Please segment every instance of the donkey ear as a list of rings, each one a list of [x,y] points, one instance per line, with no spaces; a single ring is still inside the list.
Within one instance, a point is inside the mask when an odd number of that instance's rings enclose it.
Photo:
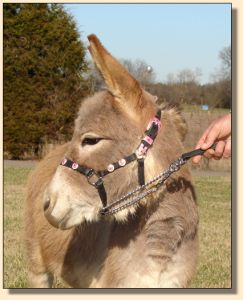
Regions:
[[[89,50],[96,65],[103,77],[109,90],[119,101],[124,102],[128,105],[132,104],[135,108],[141,108],[144,106],[142,94],[142,90],[139,84],[119,62],[105,49],[97,37],[93,34],[88,36],[88,39],[90,43]]]

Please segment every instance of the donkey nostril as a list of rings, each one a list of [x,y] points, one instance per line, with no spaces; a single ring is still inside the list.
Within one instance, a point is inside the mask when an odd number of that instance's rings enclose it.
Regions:
[[[45,211],[49,208],[50,204],[50,199],[48,198],[46,202],[44,204],[44,211]]]

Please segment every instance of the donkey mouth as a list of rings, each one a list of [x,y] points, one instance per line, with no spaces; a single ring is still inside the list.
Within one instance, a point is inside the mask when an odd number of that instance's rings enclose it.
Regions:
[[[69,208],[69,209],[64,215],[60,217],[56,217],[51,214],[52,213],[45,212],[45,216],[49,223],[56,228],[63,230],[66,230],[79,225],[85,221],[89,222],[93,222],[97,221],[102,217],[99,213],[100,209],[99,207],[95,208],[96,207],[77,207],[75,208]]]

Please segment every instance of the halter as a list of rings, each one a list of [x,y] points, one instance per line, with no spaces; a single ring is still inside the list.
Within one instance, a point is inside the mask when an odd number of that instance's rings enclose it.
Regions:
[[[161,112],[162,111],[158,110],[155,116],[149,123],[146,130],[143,138],[140,143],[135,152],[128,156],[122,158],[118,161],[114,163],[109,164],[105,170],[98,171],[79,164],[67,158],[63,159],[60,165],[67,167],[83,175],[87,178],[88,183],[97,189],[103,206],[103,210],[105,210],[107,205],[107,195],[103,181],[103,177],[119,169],[124,167],[130,163],[136,160],[138,165],[138,180],[139,186],[144,186],[145,182],[144,169],[144,161],[146,157],[147,152],[152,145],[156,137],[161,126]]]

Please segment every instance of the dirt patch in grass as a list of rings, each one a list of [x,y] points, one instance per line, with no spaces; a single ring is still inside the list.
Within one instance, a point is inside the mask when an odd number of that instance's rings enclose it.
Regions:
[[[35,160],[4,160],[4,168],[33,168],[37,165],[39,161]]]

